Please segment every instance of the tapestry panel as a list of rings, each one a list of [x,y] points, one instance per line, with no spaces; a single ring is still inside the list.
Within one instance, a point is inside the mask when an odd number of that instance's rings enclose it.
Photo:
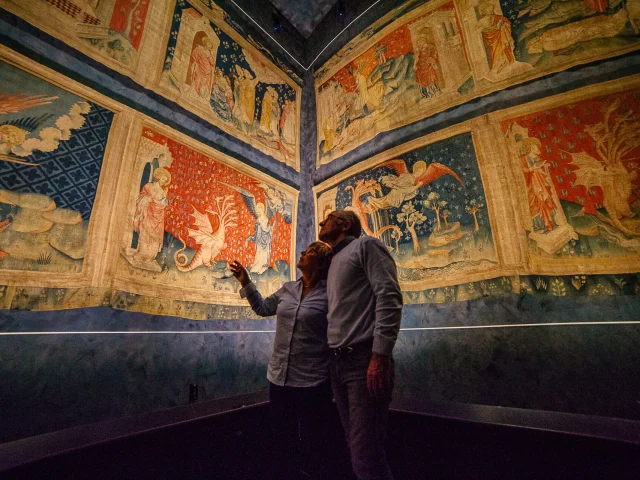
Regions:
[[[640,25],[640,1],[579,0],[536,2],[529,0],[440,0],[426,3],[411,1],[376,22],[348,44],[316,73],[315,82],[318,110],[318,165],[328,163],[368,141],[379,133],[403,126],[479,96],[576,65],[621,54],[638,48],[638,29]]]
[[[226,132],[299,171],[300,165],[299,151],[300,87],[264,55],[225,22],[225,13],[213,3],[198,2],[193,5],[185,0],[177,0],[168,18],[165,60],[160,74],[157,79],[156,88],[160,93],[195,112]]]
[[[404,291],[413,291],[440,286],[488,278],[503,270],[497,251],[493,200],[487,195],[486,186],[489,178],[498,183],[489,166],[481,173],[480,163],[485,161],[479,155],[474,137],[468,125],[446,130],[399,147],[361,163],[316,188],[318,223],[333,210],[352,210],[360,217],[365,235],[377,237],[386,245],[397,264],[399,278]],[[488,177],[483,183],[483,175]]]
[[[138,70],[138,65],[144,71],[144,63],[149,63],[147,43],[151,48],[153,42],[147,39],[149,30],[156,30],[148,27],[154,16],[154,8],[161,7],[165,0],[4,0],[1,6],[24,19],[35,26],[116,70],[138,79],[144,78]],[[139,62],[142,57],[148,58],[146,62]]]
[[[108,139],[115,116],[114,112],[87,96],[68,90],[24,70],[13,64],[5,56],[0,62],[0,269],[6,271],[28,271],[42,274],[79,273],[83,271],[88,253],[89,234],[95,214],[96,196],[106,156]]]
[[[507,163],[513,171],[514,203],[519,205],[529,259],[540,273],[616,272],[635,273],[640,267],[640,221],[636,217],[640,211],[639,180],[640,161],[640,83],[637,76],[583,89],[495,114],[495,118],[508,151]]]
[[[246,301],[239,296],[239,284],[230,271],[229,262],[237,260],[244,264],[263,295],[270,295],[295,276],[295,229],[297,202],[297,191],[238,161],[202,145],[159,124],[144,122],[137,128],[136,141],[131,142],[130,169],[125,182],[129,198],[120,226],[122,234],[115,274],[114,287],[144,296],[220,305],[246,305]]]

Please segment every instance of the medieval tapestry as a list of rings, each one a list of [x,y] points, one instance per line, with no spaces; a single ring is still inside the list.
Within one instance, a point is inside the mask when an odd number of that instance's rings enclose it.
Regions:
[[[235,160],[161,126],[149,123],[141,126],[129,182],[129,199],[120,248],[115,286],[150,297],[201,302],[220,305],[247,305],[238,295],[239,287],[229,268],[230,261],[238,260],[245,266],[263,295],[270,295],[295,276],[295,232],[297,191]]]
[[[2,7],[18,15],[39,28],[119,71],[135,76],[139,64],[148,26],[152,5],[164,0],[4,0]]]
[[[558,268],[564,272],[637,272],[640,265],[640,221],[636,218],[640,210],[640,79],[633,78],[590,87],[496,114],[496,120],[508,150],[514,175],[514,200],[520,207],[532,264],[549,274]]]
[[[185,0],[177,0],[175,7],[171,12],[165,60],[158,82],[159,90],[163,95],[189,108],[218,127],[267,154],[299,171],[299,149],[300,87],[261,53],[225,23],[223,11],[213,3],[209,3],[209,8],[204,8],[201,1],[197,3],[202,12]]]
[[[285,63],[281,57],[274,54],[257,39],[251,33],[247,28],[245,22],[239,22],[233,17],[224,11],[225,3],[226,0],[192,0],[189,2],[200,11],[209,13],[216,23],[220,25],[224,22],[256,49],[263,54],[275,65],[284,72],[299,85],[302,86],[303,82],[302,78]]]
[[[0,64],[0,270],[36,272],[60,275],[82,272],[88,255],[88,242],[95,209],[97,191],[106,156],[108,139],[114,120],[114,112],[80,94],[73,93],[2,60]],[[22,273],[13,276],[20,280],[28,276]]]
[[[316,200],[316,215],[318,223],[333,210],[353,210],[362,221],[364,234],[378,238],[386,245],[396,262],[403,290],[416,290],[495,277],[502,267],[498,256],[493,215],[493,203],[485,189],[480,159],[473,135],[467,126],[453,128],[406,144],[361,163],[315,188]]]
[[[408,124],[475,97],[578,64],[617,55],[638,48],[638,29],[640,25],[640,0],[567,0],[539,2],[532,0],[441,0],[424,4],[413,1],[393,11],[370,27],[345,47],[316,74],[316,90],[318,110],[318,164],[328,163],[369,140],[379,133]]]

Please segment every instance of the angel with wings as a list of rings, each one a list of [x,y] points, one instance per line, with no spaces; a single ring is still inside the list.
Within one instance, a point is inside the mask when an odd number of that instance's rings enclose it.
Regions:
[[[256,251],[253,263],[248,269],[251,273],[260,274],[264,272],[270,267],[271,259],[272,242],[274,230],[277,225],[277,214],[279,211],[286,221],[290,221],[291,217],[290,209],[288,215],[286,210],[291,208],[290,202],[286,202],[278,196],[278,198],[282,203],[273,201],[276,199],[275,192],[273,188],[263,184],[259,184],[265,191],[266,203],[258,202],[253,194],[249,191],[240,187],[228,184],[223,182],[218,182],[234,190],[240,194],[245,204],[255,219],[255,229],[254,234],[246,239],[245,246],[250,242],[255,243]]]
[[[367,198],[368,204],[378,209],[385,209],[393,207],[398,207],[404,202],[412,199],[417,195],[420,188],[445,175],[449,175],[453,177],[463,186],[463,182],[456,173],[445,165],[435,162],[427,165],[425,161],[419,160],[414,165],[410,173],[404,159],[393,159],[380,164],[379,167],[388,167],[395,171],[396,175],[384,175],[379,178],[379,182],[392,190],[382,197],[375,197],[371,196]]]
[[[22,145],[26,140],[29,133],[36,130],[45,122],[50,119],[52,115],[48,114],[44,114],[37,117],[32,117],[9,121],[3,121],[2,115],[6,115],[19,112],[31,108],[49,104],[59,97],[49,96],[42,94],[33,95],[0,93],[0,160],[26,165],[37,166],[38,164],[26,161],[14,155],[12,150],[16,147]]]

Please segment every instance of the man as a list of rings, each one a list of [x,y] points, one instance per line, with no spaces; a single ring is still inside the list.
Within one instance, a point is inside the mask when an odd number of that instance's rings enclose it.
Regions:
[[[394,370],[392,352],[400,326],[402,305],[402,296],[398,282],[395,263],[384,245],[377,239],[366,236],[361,238],[361,225],[356,213],[349,211],[333,211],[320,225],[319,238],[332,246],[335,254],[327,279],[328,313],[328,343],[331,350],[331,372],[333,392],[344,429],[351,456],[352,467],[359,480],[394,479],[387,463],[384,447],[388,410],[393,386]]]

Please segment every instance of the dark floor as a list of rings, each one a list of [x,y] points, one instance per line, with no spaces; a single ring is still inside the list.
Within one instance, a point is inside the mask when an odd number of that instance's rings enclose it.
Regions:
[[[640,479],[640,446],[570,436],[540,431],[439,419],[421,415],[393,412],[390,416],[387,449],[392,468],[397,480],[428,479]],[[49,459],[0,475],[1,479],[119,479],[218,479],[225,480],[282,478],[277,465],[272,465],[267,406],[258,406],[158,430]],[[333,430],[330,479],[352,479],[337,416],[331,419]]]

